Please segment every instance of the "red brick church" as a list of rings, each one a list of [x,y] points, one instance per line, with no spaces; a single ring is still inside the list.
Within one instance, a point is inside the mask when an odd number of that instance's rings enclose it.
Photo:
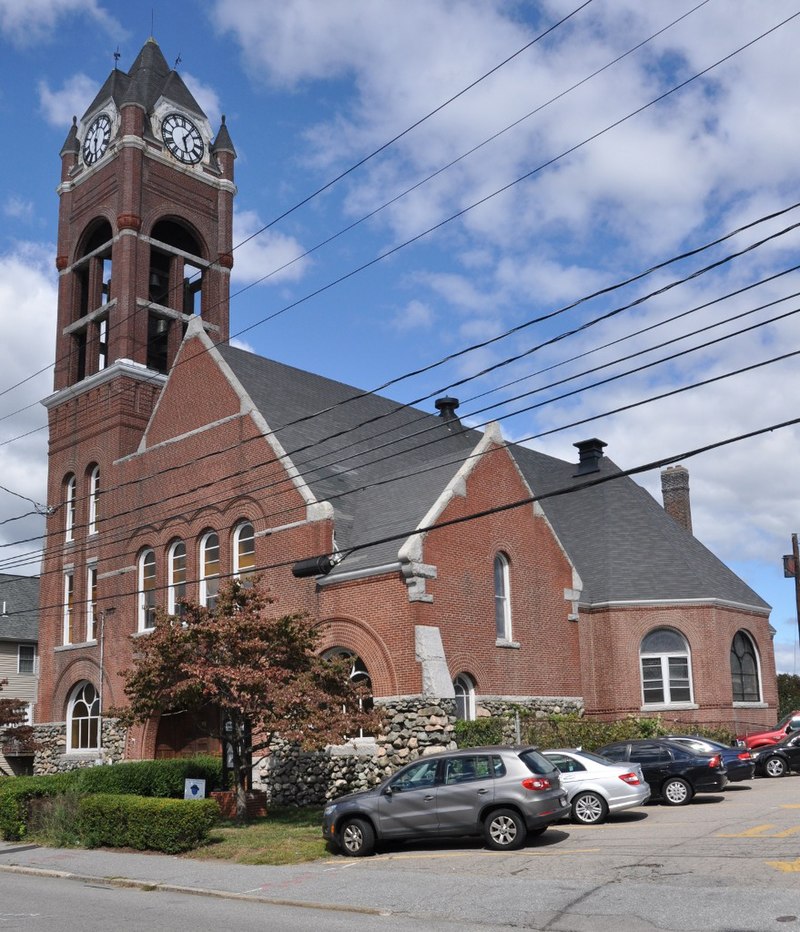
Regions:
[[[377,706],[444,710],[450,721],[520,705],[607,717],[660,712],[691,722],[766,723],[775,717],[775,671],[768,605],[691,535],[686,471],[678,468],[664,472],[669,513],[627,476],[589,484],[620,473],[596,439],[580,442],[572,464],[505,441],[497,424],[480,433],[460,423],[456,399],[438,399],[438,413],[420,411],[228,345],[235,149],[224,120],[216,132],[184,83],[150,38],[128,72],[114,69],[81,120],[75,121],[62,148],[57,262],[59,286],[54,393],[45,400],[50,429],[48,502],[59,503],[48,520],[40,612],[41,677],[36,720],[53,739],[40,767],[59,769],[98,759],[153,757],[204,747],[201,739],[172,717],[123,734],[102,712],[125,701],[119,671],[129,665],[138,638],[148,637],[157,605],[172,611],[184,595],[212,607],[221,580],[263,566],[278,612],[307,610],[324,629],[324,649],[351,655],[354,676],[368,681]],[[507,511],[497,506],[546,496]],[[311,573],[306,558],[325,555]]]

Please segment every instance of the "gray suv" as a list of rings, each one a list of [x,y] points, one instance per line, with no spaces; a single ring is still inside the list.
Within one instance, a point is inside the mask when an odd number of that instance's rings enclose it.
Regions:
[[[482,834],[488,847],[497,850],[509,850],[521,847],[528,836],[539,835],[554,821],[568,817],[570,810],[566,793],[561,787],[558,769],[533,747],[482,747],[437,754],[419,759],[404,767],[375,788],[341,797],[325,807],[323,819],[323,836],[335,848],[350,856],[364,856],[372,853],[378,841]]]

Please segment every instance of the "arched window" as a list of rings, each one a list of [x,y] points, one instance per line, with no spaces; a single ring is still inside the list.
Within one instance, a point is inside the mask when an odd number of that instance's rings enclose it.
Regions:
[[[218,535],[214,532],[209,532],[202,537],[200,545],[200,565],[201,569],[200,584],[200,604],[212,611],[216,605],[219,586],[220,562],[220,548]]]
[[[238,524],[234,532],[233,546],[234,558],[234,574],[243,580],[247,580],[252,574],[255,567],[255,534],[253,525],[249,521]]]
[[[499,552],[494,559],[494,588],[496,631],[497,639],[510,642],[512,638],[510,594],[509,561],[505,554]]]
[[[681,634],[671,629],[654,629],[643,638],[640,648],[640,656],[643,698],[644,705],[692,703],[692,692],[690,658],[687,642]]]
[[[170,547],[168,553],[168,587],[167,612],[172,615],[182,615],[183,607],[180,603],[186,596],[186,547],[184,541],[175,541]]]
[[[462,673],[457,675],[453,683],[455,694],[456,717],[461,720],[475,720],[475,689],[474,682],[468,674]]]
[[[363,694],[359,697],[358,706],[360,711],[368,711],[372,710],[374,703],[373,699],[371,677],[362,659],[349,649],[336,647],[323,652],[323,658],[331,660],[342,659],[349,661],[349,679],[352,684],[362,686]],[[359,737],[364,737],[363,729],[359,729]],[[344,712],[348,711],[345,706]]]
[[[139,609],[138,626],[140,631],[152,629],[155,625],[156,599],[156,563],[155,554],[152,549],[146,549],[140,554],[138,571],[139,581]]]
[[[65,480],[65,493],[64,497],[65,507],[65,537],[66,541],[73,541],[76,521],[76,479],[74,475],[70,473]]]
[[[761,698],[760,684],[757,653],[753,642],[749,635],[740,630],[734,637],[731,648],[730,659],[733,695],[733,702],[759,702]]]
[[[89,474],[89,510],[88,531],[89,535],[98,533],[98,517],[99,515],[98,506],[100,490],[100,467],[96,464]]]
[[[100,704],[98,692],[91,683],[84,681],[76,686],[69,701],[67,713],[67,723],[68,751],[86,751],[99,749],[100,727]]]

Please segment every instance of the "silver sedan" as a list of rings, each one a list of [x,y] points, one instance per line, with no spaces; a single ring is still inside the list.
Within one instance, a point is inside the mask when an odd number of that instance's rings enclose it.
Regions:
[[[650,788],[644,778],[639,764],[631,762],[620,764],[588,751],[577,749],[553,749],[540,752],[561,771],[561,786],[567,791],[573,821],[583,824],[595,824],[603,821],[610,812],[616,812],[643,804],[650,797]]]

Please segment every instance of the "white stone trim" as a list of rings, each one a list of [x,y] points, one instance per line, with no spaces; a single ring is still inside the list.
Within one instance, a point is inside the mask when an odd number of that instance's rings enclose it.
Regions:
[[[755,614],[769,617],[771,609],[728,600],[708,597],[710,598],[683,599],[635,600],[609,600],[604,602],[582,603],[581,608],[587,610],[601,610],[626,607],[658,607],[669,607],[706,606],[729,608],[746,611]]]
[[[79,396],[84,393],[116,378],[122,376],[128,377],[138,381],[149,383],[162,388],[168,377],[142,364],[129,359],[117,359],[106,368],[87,377],[73,385],[60,390],[47,397],[40,402],[47,409]]]

